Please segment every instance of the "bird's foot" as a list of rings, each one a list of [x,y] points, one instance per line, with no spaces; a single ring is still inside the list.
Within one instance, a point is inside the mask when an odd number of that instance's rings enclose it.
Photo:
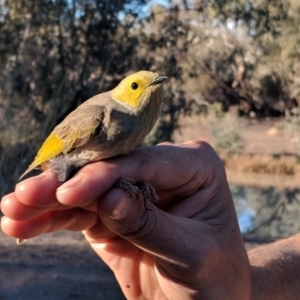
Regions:
[[[158,206],[159,202],[159,197],[158,197],[155,189],[150,183],[146,182],[141,182],[136,185],[139,187],[139,192],[141,192],[143,196],[145,203],[145,207],[147,208],[146,204],[147,202],[148,201],[153,203],[154,205]]]
[[[151,202],[158,206],[159,200],[159,199],[156,192],[154,187],[149,183],[145,182],[136,183],[133,179],[127,178],[122,178],[115,183],[115,187],[117,187],[125,190],[128,196],[129,197],[130,197],[134,194],[137,200],[138,194],[140,192],[143,196],[145,208],[148,210],[152,210],[147,207],[147,202]]]

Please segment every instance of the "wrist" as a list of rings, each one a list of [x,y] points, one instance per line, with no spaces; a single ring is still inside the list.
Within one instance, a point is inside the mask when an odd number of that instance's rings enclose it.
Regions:
[[[261,299],[299,299],[300,289],[300,275],[299,271],[300,265],[300,233],[298,235],[266,245],[257,248],[248,252],[251,269],[252,293],[252,299],[258,300]]]

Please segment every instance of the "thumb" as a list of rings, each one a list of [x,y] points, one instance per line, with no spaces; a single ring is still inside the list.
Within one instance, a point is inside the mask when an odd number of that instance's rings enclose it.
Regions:
[[[165,274],[172,274],[172,276],[181,280],[186,280],[190,276],[195,281],[195,274],[199,271],[195,266],[203,265],[203,260],[214,253],[215,248],[208,237],[207,226],[203,226],[200,222],[179,216],[172,215],[159,209],[153,204],[148,202],[145,204],[142,195],[138,193],[138,197],[133,196],[129,197],[122,189],[111,189],[99,202],[98,209],[98,213],[104,225],[121,237],[125,239],[144,251],[152,255]],[[201,252],[203,245],[206,245],[205,249],[210,251]],[[197,255],[189,255],[189,253],[197,253]]]
[[[98,214],[104,224],[112,231],[124,238],[132,241],[136,239],[140,239],[145,236],[149,236],[149,233],[155,234],[157,223],[157,215],[158,211],[157,207],[150,202],[145,202],[141,193],[136,195],[134,194],[130,195],[120,188],[113,188],[99,201],[98,208]]]

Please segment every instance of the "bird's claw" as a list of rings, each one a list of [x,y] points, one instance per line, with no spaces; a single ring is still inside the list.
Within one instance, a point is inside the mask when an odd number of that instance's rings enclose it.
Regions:
[[[128,195],[128,199],[129,198],[134,194],[136,195],[136,201],[138,197],[138,193],[140,193],[143,195],[144,203],[146,210],[152,210],[147,207],[147,202],[151,202],[158,206],[159,200],[159,199],[156,192],[154,187],[149,183],[145,182],[135,183],[134,179],[126,178],[122,178],[115,183],[115,187],[121,188],[125,190]]]

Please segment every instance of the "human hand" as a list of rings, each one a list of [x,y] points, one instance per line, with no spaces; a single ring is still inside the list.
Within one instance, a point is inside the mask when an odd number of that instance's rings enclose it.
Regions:
[[[82,231],[95,251],[112,269],[127,299],[143,298],[152,299],[248,299],[250,294],[249,264],[238,227],[236,216],[223,165],[211,147],[204,142],[189,142],[178,146],[165,143],[154,147],[141,147],[128,156],[90,164],[81,169],[74,177],[60,186],[54,176],[49,171],[20,183],[16,187],[15,192],[3,197],[1,208],[5,216],[1,221],[2,231],[11,236],[21,238],[31,238],[42,233],[63,229]],[[137,182],[143,181],[151,183],[155,188],[160,199],[159,208],[150,203],[146,204],[152,211],[146,209],[141,195],[129,198],[124,190],[112,188],[115,182],[122,177],[132,178]]]

